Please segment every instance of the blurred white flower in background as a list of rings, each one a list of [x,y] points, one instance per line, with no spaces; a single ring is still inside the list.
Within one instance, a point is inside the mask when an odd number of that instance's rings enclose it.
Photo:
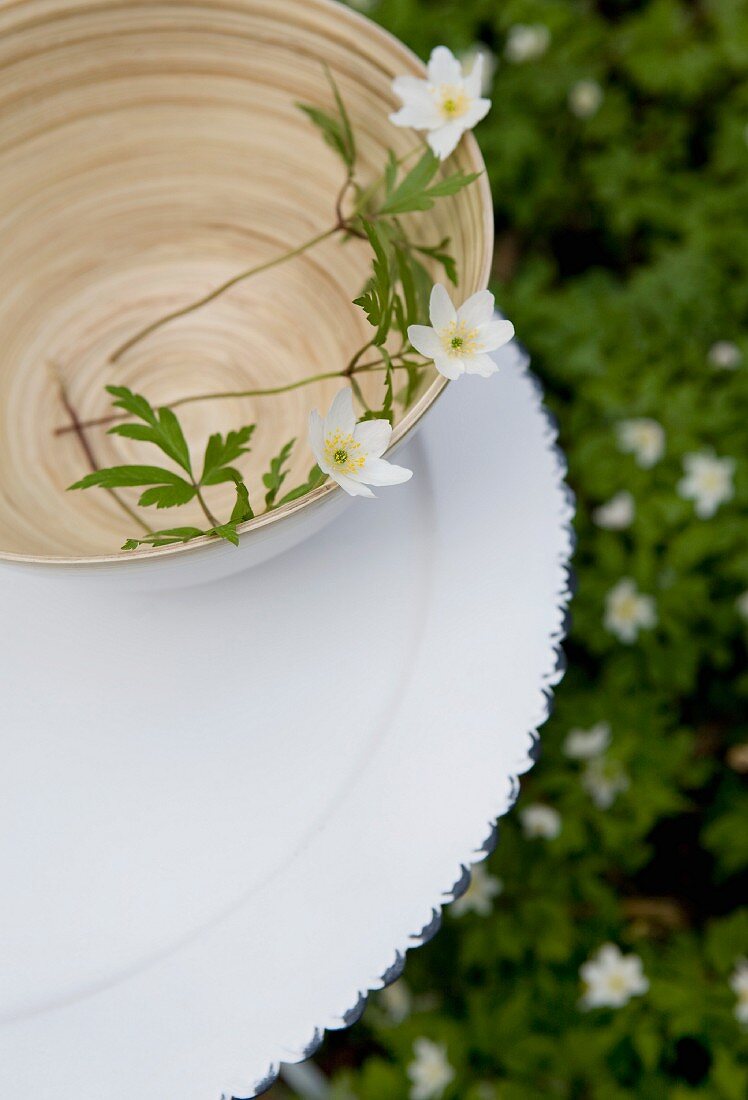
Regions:
[[[515,333],[511,322],[494,318],[494,297],[489,290],[480,291],[469,298],[457,310],[444,286],[437,284],[433,288],[430,300],[430,314],[431,326],[411,325],[408,329],[408,339],[417,352],[434,361],[435,367],[443,376],[453,380],[464,374],[477,374],[486,378],[497,372],[498,366],[490,354],[510,341]]]
[[[643,994],[649,989],[649,983],[643,972],[642,962],[639,956],[632,954],[625,957],[615,944],[604,944],[593,957],[581,966],[580,975],[586,987],[582,1000],[582,1005],[587,1008],[602,1007],[622,1007],[634,996]]]
[[[596,724],[588,730],[576,729],[570,730],[564,742],[563,751],[569,758],[581,760],[589,760],[604,753],[610,744],[611,736],[611,728],[609,723],[603,721]]]
[[[350,388],[345,388],[336,395],[325,420],[315,409],[309,415],[309,443],[320,469],[327,474],[351,496],[374,497],[368,485],[381,486],[403,483],[411,478],[412,471],[390,463],[381,457],[386,450],[392,434],[392,427],[387,420],[371,420],[357,424],[353,406],[353,396]]]
[[[381,991],[379,998],[389,1018],[393,1024],[400,1024],[410,1015],[412,1008],[412,998],[411,991],[402,977]]]
[[[747,590],[739,595],[736,601],[736,608],[741,617],[748,621],[748,590]]]
[[[403,103],[402,108],[389,117],[395,125],[427,132],[427,141],[433,153],[443,161],[455,150],[464,132],[472,129],[490,111],[491,101],[482,96],[484,61],[482,56],[478,55],[468,76],[464,75],[460,62],[447,47],[439,46],[434,49],[429,60],[426,80],[411,76],[397,77],[392,84],[393,90]]]
[[[739,959],[730,980],[730,986],[737,999],[734,1011],[737,1018],[742,1024],[748,1025],[748,959]]]
[[[734,342],[725,340],[720,340],[711,345],[708,352],[708,360],[712,367],[716,369],[727,370],[732,370],[737,368],[742,360],[742,353],[740,349]]]
[[[612,806],[618,795],[629,788],[630,784],[628,776],[620,763],[603,757],[597,757],[588,761],[582,776],[582,784],[596,806],[600,809],[607,810]]]
[[[601,86],[595,81],[587,79],[579,81],[571,87],[568,97],[568,104],[572,113],[579,118],[588,118],[596,114],[602,103],[604,94]]]
[[[503,884],[500,879],[487,873],[482,863],[477,863],[471,869],[471,880],[467,891],[459,898],[453,902],[450,908],[453,915],[458,918],[472,911],[481,916],[488,916],[493,908],[493,899],[503,893]]]
[[[716,512],[720,504],[730,500],[734,496],[733,479],[735,468],[735,460],[729,457],[721,458],[709,452],[685,454],[683,461],[685,476],[677,485],[678,492],[683,498],[694,500],[696,515],[703,519],[712,517]]]
[[[490,94],[495,74],[498,67],[498,57],[485,43],[477,42],[458,55],[463,70],[473,72],[476,62],[480,61],[482,68],[481,93],[484,97]]]
[[[523,24],[516,24],[509,29],[504,50],[506,58],[511,62],[517,64],[540,58],[547,51],[551,38],[549,28],[542,24],[527,25]]]
[[[541,804],[532,804],[523,808],[519,814],[525,836],[529,838],[555,839],[561,833],[561,816],[554,808]]]
[[[604,623],[606,628],[624,643],[634,643],[640,630],[655,627],[657,620],[656,607],[653,597],[639,593],[636,583],[630,578],[624,578],[607,593]]]
[[[655,420],[648,418],[634,418],[622,421],[617,426],[618,444],[620,449],[625,452],[634,454],[637,463],[644,468],[651,468],[662,458],[665,448],[665,432],[661,425]]]
[[[599,527],[610,530],[622,530],[627,528],[633,521],[635,514],[635,503],[634,498],[630,492],[624,490],[619,492],[607,502],[594,510],[592,514],[593,522]]]
[[[419,1037],[413,1043],[414,1059],[407,1068],[407,1074],[412,1083],[410,1094],[411,1100],[440,1100],[445,1090],[454,1078],[455,1073],[448,1060],[445,1046],[434,1042],[424,1037]]]

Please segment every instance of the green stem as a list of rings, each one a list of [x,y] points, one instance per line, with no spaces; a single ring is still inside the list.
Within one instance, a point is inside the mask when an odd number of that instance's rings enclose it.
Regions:
[[[381,358],[354,367],[350,375],[347,368],[342,371],[325,372],[310,376],[282,386],[247,390],[209,392],[192,395],[170,402],[166,407],[174,409],[190,403],[230,398],[263,397],[289,392],[317,382],[335,378],[345,378],[355,374],[371,372],[384,369],[387,361]],[[128,413],[117,413],[77,423],[81,429],[102,426],[128,419]],[[63,435],[77,430],[76,425],[72,423],[55,429],[55,435]],[[393,362],[405,352],[402,348],[397,354],[392,357],[394,369],[404,369],[404,365]]]
[[[116,349],[109,358],[114,364],[125,354],[144,339],[172,321],[185,316],[211,302],[241,282],[297,257],[338,232],[345,227],[338,222],[336,225],[323,231],[294,249],[261,264],[245,270],[232,277],[203,297],[165,315],[140,330]]]
[[[202,494],[201,489],[199,484],[193,481],[194,486],[196,490],[196,497],[206,517],[213,528],[220,526],[219,522],[211,512]]]

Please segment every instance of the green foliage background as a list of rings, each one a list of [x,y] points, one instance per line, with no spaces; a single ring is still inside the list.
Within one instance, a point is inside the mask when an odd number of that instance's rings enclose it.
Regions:
[[[748,1030],[737,1021],[729,978],[739,957],[748,953],[748,790],[737,747],[748,742],[747,624],[735,601],[748,585],[748,11],[743,0],[380,0],[368,12],[423,57],[439,42],[459,53],[481,40],[498,55],[491,114],[478,130],[496,202],[497,232],[493,290],[530,352],[559,423],[578,505],[577,594],[567,652],[570,667],[543,735],[543,760],[524,781],[519,806],[502,824],[500,844],[486,867],[505,884],[490,916],[446,916],[441,935],[409,958],[406,974],[413,1010],[395,1026],[381,997],[354,1030],[328,1039],[319,1058],[339,1099],[407,1100],[414,1039],[422,1035],[444,1044],[456,1073],[445,1100],[528,1100],[535,1097],[745,1100],[748,1095]],[[580,1010],[580,965],[606,940],[641,955],[651,990],[620,1009]],[[631,783],[608,810],[598,809],[580,782],[581,767],[561,752],[567,731],[603,721],[612,726],[610,757],[623,765]],[[677,492],[684,453],[706,449],[737,460],[734,497],[705,520]],[[625,575],[656,597],[659,625],[625,646],[604,628],[604,596]],[[621,418],[651,416],[666,429],[666,454],[651,470],[618,449],[615,427]],[[504,54],[507,33],[516,24],[545,25],[550,43],[538,59],[512,64]],[[530,801],[551,804],[562,814],[562,833],[554,840],[527,840],[517,812]],[[636,498],[636,518],[622,533],[601,529],[591,519],[593,509],[624,488]],[[603,101],[592,117],[578,118],[568,106],[571,87],[588,78],[601,84]],[[714,370],[707,352],[717,340],[732,340],[744,353],[737,370]]]

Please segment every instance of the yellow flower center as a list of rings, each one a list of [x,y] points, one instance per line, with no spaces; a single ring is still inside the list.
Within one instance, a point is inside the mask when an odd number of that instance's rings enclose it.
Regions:
[[[440,108],[446,119],[454,119],[462,116],[467,112],[469,105],[469,100],[463,88],[457,86],[442,84],[438,90],[438,99]]]
[[[440,334],[443,346],[448,355],[452,357],[462,357],[476,355],[478,334],[476,329],[468,329],[466,322],[453,321]]]
[[[625,621],[634,621],[638,616],[638,600],[635,595],[631,594],[621,597],[616,610],[620,620]]]
[[[339,430],[325,438],[325,458],[328,464],[336,468],[342,473],[353,474],[361,470],[366,461],[366,455],[361,453],[361,446],[352,435],[343,435]]]

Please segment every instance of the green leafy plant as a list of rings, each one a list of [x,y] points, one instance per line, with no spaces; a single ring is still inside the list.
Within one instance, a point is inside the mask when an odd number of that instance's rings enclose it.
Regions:
[[[273,388],[228,393],[219,391],[176,398],[169,405],[154,411],[147,399],[123,387],[107,386],[115,412],[91,421],[78,420],[60,431],[79,431],[110,424],[109,433],[157,446],[179,469],[133,464],[96,470],[77,481],[71,489],[142,487],[138,507],[174,508],[198,502],[208,522],[206,529],[181,525],[126,540],[123,549],[169,545],[208,535],[237,543],[241,524],[254,516],[244,478],[232,463],[247,452],[254,426],[209,438],[200,475],[194,474],[187,442],[175,410],[184,404],[230,397],[280,394],[329,377],[349,381],[361,406],[361,420],[384,419],[394,423],[396,399],[406,407],[413,401],[425,378],[425,362],[408,342],[408,326],[426,320],[433,277],[427,265],[440,267],[456,286],[458,275],[447,237],[431,245],[416,243],[408,236],[401,216],[430,210],[438,200],[454,195],[475,182],[479,175],[458,172],[440,176],[441,163],[428,148],[409,169],[390,150],[381,176],[364,186],[359,179],[356,135],[342,97],[329,68],[324,70],[333,97],[331,110],[308,104],[297,104],[342,162],[345,174],[335,205],[336,224],[307,242],[267,263],[238,274],[197,301],[157,319],[118,347],[111,357],[113,362],[166,324],[207,305],[233,286],[276,264],[285,263],[335,234],[367,241],[372,250],[371,275],[353,304],[362,309],[375,332],[340,368]],[[313,467],[306,482],[282,496],[295,439],[285,444],[264,475],[265,511],[280,507],[318,488],[325,478],[318,466]],[[211,512],[203,490],[230,480],[236,485],[237,499],[232,515],[221,524]],[[356,376],[368,372],[383,372],[383,396],[379,409],[368,407]],[[406,383],[395,392],[394,372],[403,371]],[[344,209],[349,191],[354,195],[350,211]],[[379,358],[365,358],[372,348]],[[136,420],[119,423],[129,416]]]

